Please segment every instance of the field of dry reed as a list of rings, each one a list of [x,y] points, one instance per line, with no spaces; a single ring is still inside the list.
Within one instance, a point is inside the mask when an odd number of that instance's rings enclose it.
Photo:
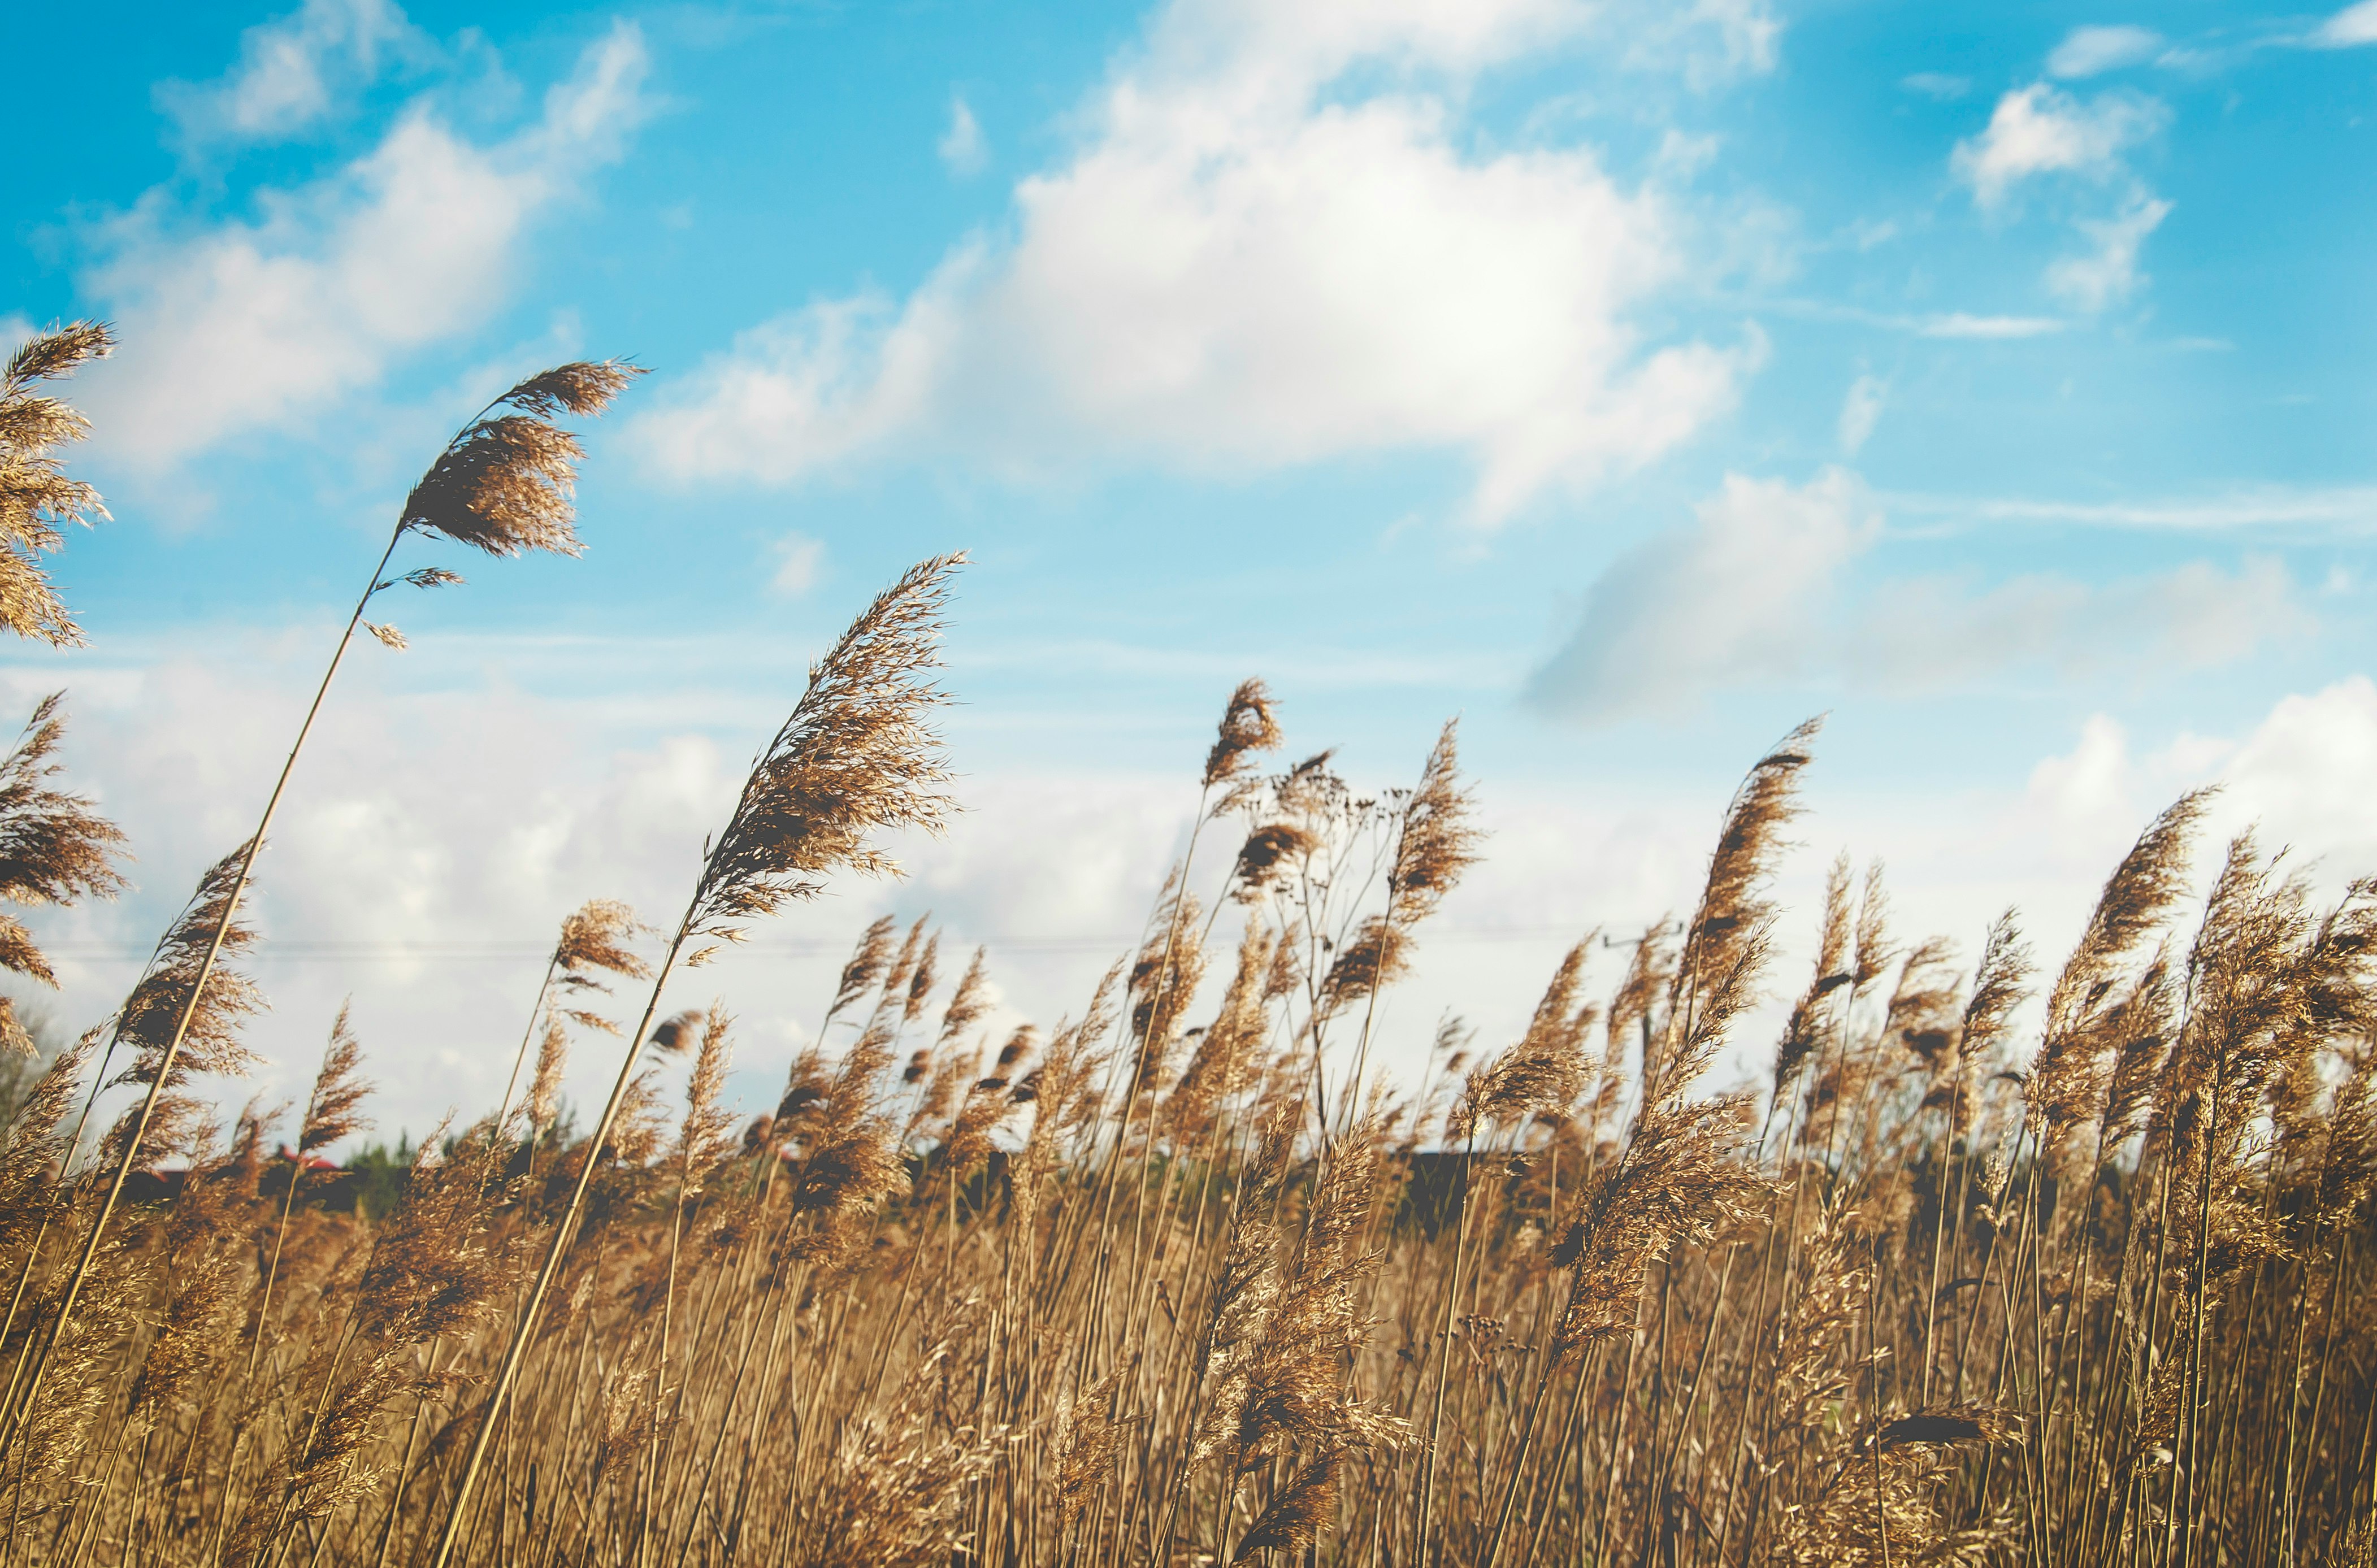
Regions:
[[[1678,921],[1577,944],[1516,1039],[1480,1040],[1449,1019],[1418,1080],[1379,1070],[1376,1011],[1481,845],[1450,726],[1407,788],[1357,790],[1321,754],[1291,766],[1264,686],[1238,689],[1193,780],[1197,828],[1145,928],[1074,1016],[992,1037],[985,1028],[985,955],[960,963],[922,923],[863,932],[772,1114],[747,1122],[720,1106],[736,1025],[724,1004],[685,1012],[688,967],[838,875],[887,873],[880,835],[941,821],[936,641],[954,558],[919,564],[825,650],[724,824],[714,824],[684,909],[651,925],[600,898],[564,920],[541,989],[520,998],[520,1063],[501,1104],[425,1137],[384,1205],[355,1206],[349,1178],[266,1150],[328,1150],[368,1124],[368,1059],[341,1016],[303,1111],[232,1112],[256,991],[242,904],[289,771],[252,835],[208,873],[115,1014],[16,1078],[0,1159],[0,1564],[2370,1564],[2377,1497],[2377,884],[2352,883],[2332,906],[2251,839],[2199,847],[2204,799],[2190,795],[2144,829],[2067,956],[2042,965],[2007,913],[1972,956],[1893,929],[1881,880],[1838,862],[1820,909],[1784,912],[1771,893],[1815,729],[1796,731],[1750,769]],[[570,364],[514,387],[462,429],[412,493],[336,651],[342,659],[379,594],[458,584],[443,566],[388,575],[400,544],[573,553],[571,416],[599,413],[635,373]],[[64,525],[102,515],[57,457],[83,426],[47,386],[109,346],[103,328],[77,324],[20,349],[0,390],[0,615],[21,636],[78,638],[40,569]],[[54,698],[0,767],[0,895],[22,908],[111,895],[121,836],[56,778],[64,720]],[[601,1113],[567,1134],[555,1087],[573,1050],[617,1067]],[[0,964],[30,981],[51,978],[30,930],[0,913]],[[1802,921],[1815,961],[1793,975],[1769,961],[1781,921]],[[1742,1089],[1718,1084],[1749,1053],[1772,1066]]]

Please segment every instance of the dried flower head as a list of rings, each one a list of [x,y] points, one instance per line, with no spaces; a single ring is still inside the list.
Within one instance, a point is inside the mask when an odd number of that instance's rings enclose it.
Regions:
[[[124,834],[94,810],[89,799],[50,788],[47,783],[60,769],[51,758],[65,732],[60,693],[40,702],[17,744],[0,763],[0,900],[19,906],[70,905],[89,897],[112,898],[125,884],[115,863],[123,856]],[[54,987],[55,976],[24,925],[12,915],[0,910],[0,967]],[[0,997],[0,1048],[30,1055],[32,1046],[9,1001]]]
[[[1730,802],[1698,908],[1686,928],[1668,992],[1666,1025],[1642,1063],[1645,1102],[1684,1089],[1705,1071],[1733,1019],[1754,1000],[1755,982],[1767,951],[1774,911],[1767,892],[1784,845],[1782,831],[1799,812],[1795,788],[1822,719],[1804,721],[1753,766]]]
[[[2077,944],[2048,994],[2045,1033],[2024,1095],[2040,1117],[2047,1144],[2051,1148],[2101,1115],[2120,1046],[2106,1028],[2121,1000],[2122,962],[2162,923],[2185,888],[2185,873],[2195,831],[2214,792],[2197,790],[2182,796],[2151,823],[2108,880]]]
[[[1319,1014],[1324,1019],[1386,987],[1407,972],[1409,939],[1406,929],[1382,915],[1369,917],[1358,927],[1353,938],[1339,949],[1320,984]]]
[[[249,849],[244,843],[219,861],[202,878],[195,895],[158,944],[147,970],[118,1015],[119,1039],[136,1051],[135,1061],[113,1081],[118,1084],[155,1082],[182,1013],[188,1007],[218,926],[222,926],[220,952],[163,1083],[170,1089],[196,1073],[243,1076],[257,1058],[239,1039],[243,1021],[265,1006],[261,992],[234,966],[255,944],[256,932],[244,920],[224,918]]]
[[[1277,748],[1283,738],[1273,712],[1273,701],[1264,682],[1251,678],[1242,683],[1231,695],[1218,728],[1216,740],[1209,752],[1200,781],[1206,790],[1240,781],[1253,754]],[[1237,792],[1233,790],[1224,799],[1234,799]]]
[[[811,671],[807,688],[785,724],[758,756],[730,821],[709,852],[687,923],[689,933],[733,940],[747,921],[817,894],[828,871],[841,866],[869,874],[897,874],[897,865],[869,841],[878,833],[909,826],[938,833],[951,804],[939,788],[949,778],[930,715],[947,698],[925,676],[939,665],[938,639],[950,576],[963,557],[944,555],[918,564],[876,600]]]
[[[1254,827],[1241,846],[1233,871],[1234,897],[1243,902],[1255,902],[1279,887],[1294,868],[1302,864],[1320,844],[1318,836],[1295,823],[1279,821]]]
[[[371,1125],[359,1108],[376,1089],[376,1086],[361,1076],[362,1050],[349,1025],[350,1004],[343,1001],[333,1023],[329,1039],[309,1098],[300,1130],[299,1152],[310,1155]]]
[[[567,1036],[558,1017],[549,1017],[540,1042],[537,1061],[526,1105],[532,1133],[553,1125],[558,1111],[560,1087],[567,1059]]]
[[[653,1051],[663,1054],[680,1054],[691,1046],[695,1039],[695,1032],[706,1016],[701,1009],[688,1009],[668,1018],[654,1027],[647,1039],[647,1045]]]
[[[891,939],[898,926],[893,917],[885,914],[867,927],[839,977],[835,997],[826,1015],[825,1023],[830,1026],[833,1018],[864,997],[886,970],[892,957]]]
[[[1235,970],[1212,1023],[1202,1033],[1189,1063],[1165,1106],[1165,1117],[1177,1138],[1198,1137],[1210,1130],[1220,1109],[1249,1085],[1269,1025],[1264,980],[1272,965],[1276,938],[1250,917],[1238,947]]]
[[[1388,880],[1390,919],[1406,931],[1434,912],[1468,866],[1475,863],[1482,832],[1471,824],[1475,803],[1458,778],[1457,719],[1446,722],[1425,764],[1418,787],[1402,802],[1400,833]]]
[[[454,437],[407,497],[398,528],[435,534],[498,556],[515,556],[532,549],[576,556],[583,550],[574,531],[573,496],[577,465],[584,451],[575,437],[553,422],[558,414],[597,415],[644,367],[612,361],[567,364],[533,376],[507,391]]]
[[[650,979],[651,967],[626,944],[643,929],[628,905],[616,899],[592,898],[564,919],[552,957],[553,964],[564,976],[562,983],[567,988],[607,990],[594,975],[597,970],[633,980]]]
[[[88,434],[89,420],[64,401],[40,393],[36,388],[110,352],[114,343],[110,329],[99,322],[78,321],[35,335],[17,348],[0,370],[0,624],[19,635],[67,647],[82,645],[81,633],[47,579],[39,558],[64,546],[63,527],[109,516],[96,489],[66,476],[56,450]]]
[[[935,932],[926,944],[909,977],[902,1016],[902,1026],[913,1022],[924,1012],[938,980],[938,933]]]
[[[679,1167],[681,1181],[688,1187],[705,1170],[723,1160],[732,1150],[735,1113],[722,1106],[723,1092],[732,1059],[731,1033],[735,1019],[715,1001],[706,1012],[694,1015],[700,1026],[700,1037],[687,1090],[687,1104],[674,1156]]]
[[[1599,1007],[1577,998],[1591,936],[1570,949],[1547,989],[1521,1041],[1472,1077],[1451,1131],[1460,1136],[1478,1122],[1514,1126],[1535,1114],[1565,1111],[1581,1093],[1593,1068],[1583,1043],[1599,1016]]]
[[[937,1037],[938,1043],[945,1045],[954,1040],[981,1018],[989,1008],[985,970],[986,949],[978,945],[945,1010]]]

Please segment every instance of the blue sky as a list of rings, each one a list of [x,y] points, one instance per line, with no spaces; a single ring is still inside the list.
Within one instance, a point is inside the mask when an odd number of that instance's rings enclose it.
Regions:
[[[258,1038],[285,1077],[347,991],[391,1081],[390,1125],[494,1094],[553,921],[595,894],[670,909],[746,755],[790,704],[806,659],[875,586],[923,553],[971,550],[952,636],[953,744],[971,813],[947,842],[909,847],[914,881],[806,910],[716,982],[745,1014],[755,1085],[802,1039],[830,947],[878,909],[938,909],[956,940],[987,942],[1011,1005],[1045,1022],[1078,1002],[1177,847],[1205,730],[1242,674],[1272,680],[1294,736],[1382,784],[1412,771],[1442,717],[1457,712],[1498,837],[1399,1015],[1416,1038],[1448,1004],[1491,1028],[1518,1015],[1570,932],[1679,904],[1734,775],[1807,712],[1833,713],[1796,886],[1838,847],[1891,859],[1907,919],[1966,935],[2015,899],[2050,948],[2141,819],[2188,783],[2224,781],[2230,818],[2356,870],[2377,765],[2370,535],[2377,9],[1616,3],[753,6],[472,12],[335,0],[299,8],[55,6],[11,24],[27,55],[87,63],[6,184],[0,327],[102,315],[124,345],[75,388],[99,430],[76,459],[115,512],[56,564],[90,647],[6,652],[12,693],[71,692],[75,773],[134,834],[137,893],[41,927],[69,958],[61,1017],[96,1016],[201,865],[239,836],[396,501],[448,428],[512,376],[560,357],[631,353],[656,372],[589,435],[580,562],[460,563],[470,586],[396,608],[413,650],[361,649],[258,889],[275,1013]]]

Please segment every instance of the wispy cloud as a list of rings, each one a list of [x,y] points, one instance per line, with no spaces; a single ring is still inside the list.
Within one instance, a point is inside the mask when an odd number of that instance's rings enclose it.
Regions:
[[[1967,525],[2009,522],[2189,532],[2291,529],[2357,536],[2377,531],[2377,486],[2309,487],[2264,486],[2200,496],[2102,502],[1893,493],[1886,498],[1893,513]]]
[[[949,125],[936,147],[943,164],[954,173],[963,176],[978,172],[986,165],[988,155],[987,142],[973,113],[963,96],[952,96]]]
[[[1888,384],[1875,375],[1864,374],[1857,377],[1846,393],[1837,422],[1837,437],[1843,456],[1854,457],[1872,435],[1887,400]]]
[[[2172,210],[2172,203],[2138,193],[2126,208],[2108,220],[2080,220],[2075,227],[2094,244],[2091,252],[2051,263],[2046,277],[2049,290],[2076,309],[2093,313],[2128,298],[2142,279],[2137,259],[2142,244]]]
[[[1710,695],[1738,688],[1799,681],[1912,694],[1954,688],[2013,670],[2189,669],[2229,662],[2309,625],[2287,571],[2275,562],[2251,559],[2233,570],[2207,562],[2095,584],[2038,573],[1985,587],[1950,576],[1900,576],[1867,583],[1854,570],[1884,534],[1881,503],[1854,473],[1832,469],[1804,486],[1731,475],[1688,527],[1659,535],[1617,560],[1592,587],[1574,634],[1533,676],[1527,695],[1543,710],[1590,724],[1638,714],[1687,715]]]
[[[2084,102],[2042,81],[2001,96],[1984,131],[1955,145],[1950,161],[1953,173],[1971,187],[1975,203],[1986,214],[2001,217],[2015,208],[2017,193],[2028,183],[2050,175],[2123,191],[2110,214],[2074,216],[2072,220],[2089,249],[2049,264],[2044,284],[2060,302],[2086,315],[2127,300],[2142,279],[2139,259],[2142,245],[2173,208],[2132,172],[2125,154],[2160,133],[2170,120],[2169,108],[2159,100],[2122,90],[2106,91]],[[2160,39],[2135,29],[2083,29],[2067,39],[2049,65],[2068,76],[2092,76]]]
[[[803,598],[818,585],[823,566],[826,547],[819,540],[794,533],[777,542],[773,550],[774,569],[770,581],[770,591],[779,597],[792,599]]]
[[[2075,27],[2049,55],[2046,67],[2049,75],[2065,79],[2084,78],[2151,60],[2164,52],[2167,42],[2155,30],[2132,25]]]
[[[166,82],[157,89],[158,103],[177,121],[185,141],[195,148],[220,142],[267,142],[293,137],[335,113],[339,99],[369,84],[391,59],[421,59],[435,55],[435,46],[390,0],[308,0],[298,11],[249,29],[242,36],[239,61],[222,76],[206,83]]]
[[[1902,89],[1941,102],[1954,101],[1969,94],[1973,84],[1969,78],[1962,76],[1928,71],[1914,73],[1901,77],[1899,84]]]
[[[1904,318],[1906,327],[1924,337],[1953,339],[2017,339],[2044,336],[2063,330],[2067,324],[2058,318],[2003,315],[1980,315],[1954,312],[1916,318]]]

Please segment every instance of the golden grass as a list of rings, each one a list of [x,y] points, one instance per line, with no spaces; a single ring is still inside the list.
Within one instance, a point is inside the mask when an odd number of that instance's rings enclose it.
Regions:
[[[673,928],[597,899],[564,921],[500,1105],[424,1139],[392,1208],[372,1219],[341,1208],[342,1181],[260,1157],[277,1113],[250,1107],[221,1135],[199,1084],[239,1072],[252,933],[237,916],[262,834],[211,870],[119,1013],[23,1086],[0,1149],[2,1568],[18,1564],[1413,1564],[2369,1563],[2377,1506],[2377,884],[2353,883],[2332,907],[2245,837],[2192,889],[2197,795],[2149,824],[2058,971],[2040,978],[2011,912],[1987,923],[1969,971],[1946,943],[1894,938],[1880,876],[1834,866],[1802,978],[1775,975],[1774,874],[1815,737],[1805,726],[1757,763],[1731,803],[1688,916],[1561,958],[1520,1038],[1487,1053],[1448,1019],[1417,1085],[1376,1072],[1378,1007],[1480,846],[1451,726],[1408,790],[1356,790],[1324,754],[1265,774],[1282,729],[1260,682],[1234,693],[1198,778],[1198,827],[1146,925],[1073,1019],[989,1036],[983,952],[953,981],[927,921],[863,933],[774,1111],[740,1128],[720,1104],[735,1022],[723,1002],[663,1016],[671,980],[840,871],[884,872],[883,830],[938,825],[948,806],[930,678],[951,559],[923,563],[872,603],[822,659],[719,831]],[[397,525],[499,552],[574,551],[567,489],[578,449],[551,416],[599,409],[628,372],[587,364],[524,382],[455,438]],[[49,704],[0,774],[0,895],[32,905],[111,893],[121,839],[79,800],[47,787],[59,721]],[[106,341],[83,327],[0,388],[25,402],[34,517],[97,507],[46,456],[79,422],[26,388]],[[364,1050],[341,1015],[294,1131],[301,1151],[350,1136],[368,1114]],[[569,1046],[621,1035],[611,989],[649,982],[591,1134],[560,1139],[555,1089]],[[1769,994],[1788,1001],[1760,1087],[1714,1080]],[[77,1166],[96,1086],[112,1076],[143,1099]],[[22,927],[0,916],[1,962],[46,978]],[[62,611],[37,607],[12,624],[63,636]]]

